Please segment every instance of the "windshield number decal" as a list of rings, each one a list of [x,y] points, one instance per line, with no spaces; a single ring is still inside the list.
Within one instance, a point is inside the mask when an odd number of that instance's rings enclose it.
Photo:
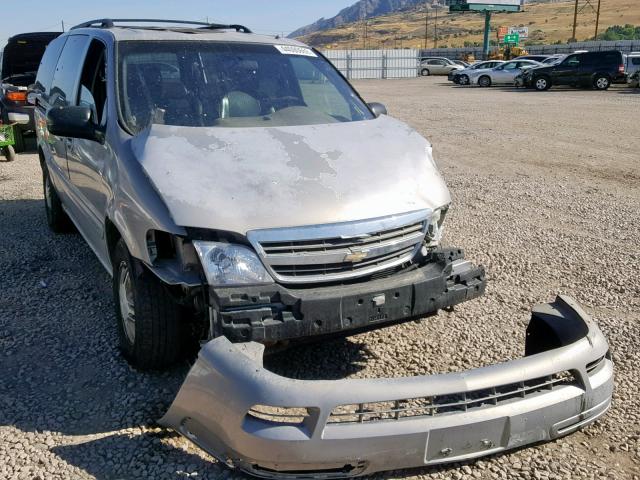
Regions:
[[[309,48],[287,45],[275,45],[275,48],[281,53],[285,55],[295,55],[313,57],[317,57],[317,55]]]

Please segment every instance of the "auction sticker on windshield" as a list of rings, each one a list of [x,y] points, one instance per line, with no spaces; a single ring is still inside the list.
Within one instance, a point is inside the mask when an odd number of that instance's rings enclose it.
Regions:
[[[275,48],[279,50],[282,54],[289,55],[297,55],[313,57],[318,57],[312,50],[308,48],[288,45],[275,45]]]

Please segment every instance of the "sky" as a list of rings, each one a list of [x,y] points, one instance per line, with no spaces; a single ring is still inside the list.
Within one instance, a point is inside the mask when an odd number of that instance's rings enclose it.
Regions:
[[[0,50],[4,47],[8,38],[17,33],[60,30],[62,20],[67,28],[87,20],[109,17],[114,18],[154,18],[198,20],[222,23],[236,23],[243,24],[257,33],[272,34],[287,34],[322,17],[332,17],[345,7],[353,4],[357,0],[53,0],[26,0],[27,8],[18,7],[21,3],[8,0],[0,0]],[[11,4],[17,8],[7,8]]]

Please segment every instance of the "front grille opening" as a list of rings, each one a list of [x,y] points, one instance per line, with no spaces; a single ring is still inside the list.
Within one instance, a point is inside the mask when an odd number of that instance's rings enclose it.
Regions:
[[[335,238],[278,242],[262,242],[261,245],[266,255],[283,254],[307,253],[316,252],[330,252],[336,250],[343,250],[352,247],[356,244],[360,248],[373,246],[383,244],[389,241],[422,233],[424,226],[424,222],[420,222],[411,225],[374,233],[368,234],[368,236],[358,240],[346,238]]]
[[[587,364],[586,366],[586,370],[588,375],[592,375],[599,371],[600,369],[604,364],[607,357],[608,356],[604,355],[596,360]]]
[[[253,418],[276,424],[299,425],[303,424],[309,414],[308,408],[294,408],[274,407],[263,405],[255,405],[248,411],[247,415]]]
[[[381,421],[391,421],[405,418],[444,415],[504,404],[515,399],[521,399],[563,386],[570,385],[577,385],[576,379],[571,372],[567,371],[552,375],[500,386],[466,392],[418,398],[347,405],[340,406],[334,409],[328,421],[329,424],[362,423]]]
[[[331,233],[335,237],[298,240],[288,240],[287,237],[294,238],[300,233],[295,229],[280,231],[276,234],[263,233],[255,243],[256,248],[265,264],[276,279],[285,284],[302,284],[332,282],[364,277],[409,263],[423,244],[429,221],[424,217],[417,221],[413,214],[410,223],[359,235],[348,235],[352,226],[345,230],[345,236],[340,236],[340,225],[336,225],[335,230]]]
[[[348,262],[328,264],[292,265],[274,265],[273,268],[276,273],[283,276],[298,276],[325,275],[329,276],[333,274],[348,272],[355,272],[367,269],[371,267],[376,267],[404,259],[415,251],[415,246],[411,246],[389,254],[383,255],[376,257],[357,263]]]
[[[342,478],[355,475],[363,470],[368,465],[364,462],[359,462],[355,464],[346,464],[342,466],[337,466],[333,468],[314,469],[304,470],[299,469],[285,470],[273,470],[256,464],[252,465],[253,470],[257,473],[261,472],[275,478],[295,478],[299,479],[334,478]]]

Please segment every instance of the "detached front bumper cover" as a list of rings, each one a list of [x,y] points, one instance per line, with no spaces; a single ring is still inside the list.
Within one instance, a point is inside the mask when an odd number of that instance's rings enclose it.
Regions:
[[[605,337],[573,299],[560,296],[555,302],[535,307],[527,331],[525,358],[465,372],[406,378],[323,381],[302,381],[285,378],[265,370],[262,365],[263,346],[255,343],[232,344],[222,336],[205,345],[172,406],[160,423],[174,429],[226,464],[260,477],[331,478],[353,477],[383,471],[462,461],[560,437],[593,422],[610,408],[613,387],[613,367]]]

